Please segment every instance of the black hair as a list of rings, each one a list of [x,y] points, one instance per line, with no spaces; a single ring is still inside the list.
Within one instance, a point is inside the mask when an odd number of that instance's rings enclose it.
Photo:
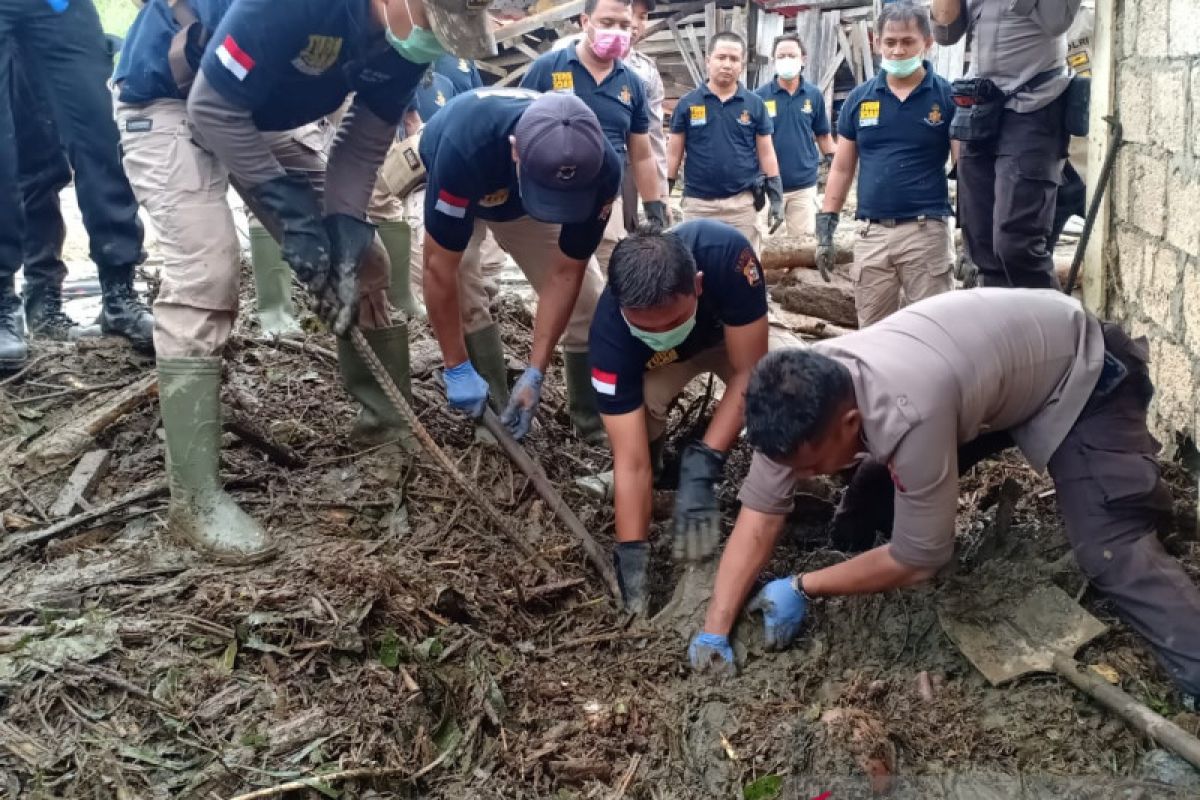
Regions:
[[[678,295],[695,295],[696,263],[690,250],[676,234],[643,224],[637,231],[619,242],[611,254],[608,270],[608,284],[620,308],[645,309],[664,305]]]
[[[882,36],[886,25],[892,23],[902,27],[908,27],[909,23],[915,22],[922,36],[928,38],[932,36],[931,23],[928,9],[914,4],[908,0],[901,0],[898,2],[888,3],[883,6],[876,21],[876,36]]]
[[[786,42],[793,42],[797,44],[802,56],[806,54],[804,45],[799,36],[795,33],[787,33],[777,37],[773,43],[771,51],[773,55],[780,44]]]
[[[585,0],[585,2],[582,13],[589,15],[589,16],[593,14],[598,4],[599,0]],[[632,0],[616,0],[627,7],[632,5]]]
[[[853,398],[853,386],[848,369],[837,361],[807,348],[790,348],[769,352],[753,369],[746,392],[745,415],[747,441],[767,457],[777,460],[792,456],[801,445],[821,441],[837,412],[847,400]]]
[[[655,11],[657,7],[657,0],[636,0],[634,1],[640,3],[645,6],[646,6],[647,12],[651,13]]]
[[[708,44],[708,55],[711,56],[718,45],[725,42],[729,42],[737,44],[741,49],[744,58],[747,52],[746,41],[738,34],[732,31],[727,30],[716,34],[710,40]]]

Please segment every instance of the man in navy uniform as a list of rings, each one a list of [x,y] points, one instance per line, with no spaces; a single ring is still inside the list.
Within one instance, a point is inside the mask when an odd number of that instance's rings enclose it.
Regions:
[[[648,219],[664,228],[667,223],[666,206],[661,192],[650,142],[648,108],[642,79],[623,61],[630,51],[633,22],[632,0],[586,0],[580,22],[583,34],[579,41],[570,46],[545,53],[536,59],[520,85],[543,92],[553,91],[575,94],[595,113],[609,142],[629,166]],[[619,196],[596,256],[601,268],[606,270],[612,249],[625,234],[623,202]]]
[[[815,231],[816,197],[819,167],[822,158],[832,159],[835,147],[832,139],[823,95],[817,86],[802,79],[804,53],[799,38],[796,34],[787,34],[777,38],[773,48],[775,79],[755,91],[763,100],[774,127],[773,142],[782,180],[786,233],[790,236],[812,236]]]
[[[882,56],[880,73],[854,90],[841,107],[837,153],[831,169],[821,213],[817,217],[817,264],[826,280],[834,262],[833,235],[856,170],[859,166],[857,218],[860,226],[854,247],[853,277],[859,327],[865,327],[885,317],[904,305],[953,289],[952,246],[948,219],[951,215],[946,168],[951,149],[949,121],[953,108],[949,83],[935,73],[923,54],[932,43],[928,11],[906,2],[885,4],[876,22],[876,42]]]
[[[387,299],[388,261],[364,215],[375,177],[422,73],[442,50],[430,27],[489,42],[488,21],[483,9],[456,17],[418,2],[371,0],[331,4],[322,0],[193,0],[189,3],[152,0],[143,7],[130,30],[114,78],[125,168],[139,201],[154,220],[163,257],[163,284],[156,302],[155,341],[171,488],[170,529],[218,557],[244,561],[270,554],[266,532],[223,491],[218,475],[220,356],[236,317],[240,250],[226,195],[231,182],[280,245],[284,259],[316,298],[318,314],[339,334],[339,363],[346,388],[362,407],[351,437],[404,440],[411,435],[356,351],[342,335],[356,323],[397,384],[407,387],[407,331],[391,322]],[[336,111],[354,93],[326,161],[324,142],[300,142],[290,131]]]
[[[674,522],[674,557],[699,560],[715,551],[720,533],[720,512],[714,488],[722,476],[726,456],[743,426],[743,397],[752,367],[768,350],[767,294],[760,263],[745,235],[720,221],[702,219],[686,222],[664,232],[637,232],[616,245],[610,265],[608,285],[600,299],[590,328],[591,380],[613,453],[617,544],[614,557],[627,610],[645,612],[652,484],[670,404],[695,376],[713,372],[725,382],[725,392],[702,439],[689,444],[683,451]]]
[[[755,197],[756,188],[761,186],[770,204],[769,227],[774,228],[784,220],[783,187],[771,136],[774,129],[762,99],[739,83],[747,48],[744,40],[735,33],[723,32],[711,37],[707,63],[708,81],[682,98],[674,110],[670,126],[671,135],[668,145],[668,180],[673,185],[686,154],[683,212],[686,219],[705,217],[721,220],[735,227],[749,240],[756,251],[759,246]]]
[[[569,410],[578,434],[595,440],[601,432],[588,377],[587,330],[604,281],[593,257],[620,188],[621,163],[595,116],[579,98],[568,94],[546,94],[518,88],[483,88],[457,96],[426,125],[419,153],[427,171],[425,212],[424,293],[428,316],[442,350],[449,404],[478,418],[489,396],[517,439],[527,434],[540,399],[544,374],[560,337],[563,341]],[[478,243],[489,229],[526,275],[539,297],[530,362],[509,396],[502,341],[490,313],[479,267]]]
[[[459,94],[484,85],[474,60],[467,58],[462,58],[450,53],[445,53],[437,58],[433,63],[433,71],[449,80],[453,85],[454,94]]]

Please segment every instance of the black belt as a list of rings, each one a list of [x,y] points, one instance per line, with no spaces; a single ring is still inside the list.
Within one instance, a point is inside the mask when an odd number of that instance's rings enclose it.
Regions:
[[[888,228],[893,228],[905,223],[914,222],[922,223],[930,219],[943,219],[940,217],[932,217],[929,215],[921,215],[916,217],[896,218],[865,218],[864,221],[871,224],[876,224]]]

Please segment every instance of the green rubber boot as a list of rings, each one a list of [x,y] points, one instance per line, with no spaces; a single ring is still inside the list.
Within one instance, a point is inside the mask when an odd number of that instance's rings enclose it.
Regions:
[[[593,385],[592,387],[588,352],[564,352],[564,369],[568,400],[568,409],[570,418],[578,436],[589,444],[603,444],[607,438],[597,410]]]
[[[263,226],[256,221],[251,221],[249,231],[252,263],[255,281],[259,326],[265,336],[297,336],[302,333],[291,298],[292,282],[291,270],[282,258],[279,246]]]
[[[406,221],[383,221],[378,224],[377,231],[388,254],[391,264],[389,299],[393,307],[403,311],[409,318],[426,319],[426,308],[413,294],[411,282],[411,229]]]
[[[337,338],[339,368],[345,388],[361,407],[349,435],[350,442],[358,447],[370,447],[395,442],[409,452],[418,446],[408,423],[394,407],[349,338]],[[409,346],[407,325],[401,324],[379,329],[362,330],[364,337],[406,399],[411,403]]]
[[[262,560],[274,553],[265,530],[224,491],[219,478],[219,454],[222,432],[219,395],[221,359],[216,357],[196,358],[159,358],[157,362],[161,414],[166,437],[170,500],[168,515],[169,530],[218,560],[240,563]]]
[[[469,358],[474,368],[488,384],[491,404],[496,413],[501,413],[507,404],[509,397],[509,388],[507,380],[507,369],[503,346],[498,326],[494,323],[484,328],[465,335],[465,342]]]

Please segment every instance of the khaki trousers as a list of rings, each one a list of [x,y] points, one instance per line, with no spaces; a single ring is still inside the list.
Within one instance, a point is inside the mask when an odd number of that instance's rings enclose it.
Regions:
[[[732,377],[733,371],[724,341],[684,361],[673,363],[647,371],[643,383],[643,400],[646,413],[648,438],[653,442],[662,436],[665,430],[670,406],[692,380],[698,376],[709,373],[717,375],[724,383]],[[772,326],[769,332],[768,351],[804,346],[804,342],[787,331]]]
[[[783,236],[796,237],[815,237],[816,187],[814,186],[790,191],[783,194],[785,217],[785,223],[771,235],[768,220],[769,206],[758,212],[760,235],[764,237],[779,237]]]
[[[143,105],[116,104],[115,114],[121,134],[124,167],[134,193],[153,221],[163,262],[161,287],[154,305],[156,354],[167,357],[206,357],[220,354],[236,319],[240,270],[240,246],[228,201],[229,175],[216,157],[195,143],[186,117],[186,101],[170,99]],[[325,173],[325,132],[315,125],[288,132],[263,134],[276,158],[287,171],[305,175],[318,193],[323,193]],[[360,272],[360,324],[377,319],[381,301],[386,319],[387,259],[378,243],[365,258]],[[130,120],[138,120],[131,132]],[[256,203],[246,198],[253,211]]]
[[[753,192],[746,191],[730,197],[712,200],[689,197],[683,198],[682,207],[685,219],[708,218],[725,222],[740,231],[750,242],[756,253],[760,249],[761,239],[757,223],[757,213],[754,207]]]
[[[904,305],[951,290],[953,286],[952,267],[953,261],[949,227],[945,219],[929,218],[899,223],[892,227],[864,221],[860,222],[854,249],[854,260],[851,272],[855,285],[855,299],[859,328],[865,327],[886,317]]]
[[[516,220],[501,222],[476,220],[473,234],[463,255],[458,276],[460,309],[465,332],[469,333],[483,329],[494,322],[490,312],[487,282],[483,273],[482,245],[488,231],[493,235],[497,244],[512,257],[535,291],[540,294],[555,254],[559,252],[559,225],[541,222],[524,215]],[[587,352],[589,326],[605,282],[594,257],[588,261],[579,294],[562,340],[563,350],[570,352]]]

